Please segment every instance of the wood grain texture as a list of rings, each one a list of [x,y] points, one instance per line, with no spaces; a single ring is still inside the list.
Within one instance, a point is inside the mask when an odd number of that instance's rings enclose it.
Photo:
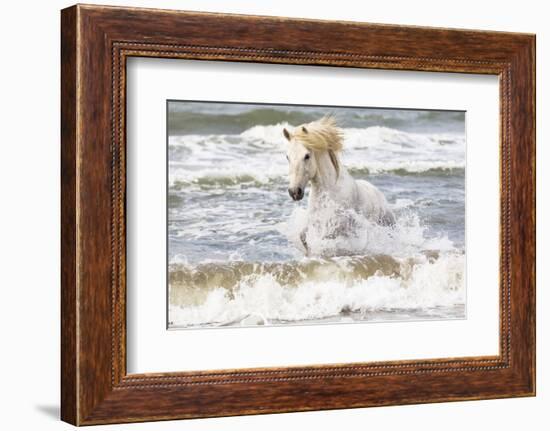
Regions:
[[[534,101],[535,39],[533,35],[245,16],[78,5],[62,11],[62,420],[78,425],[213,416],[312,410],[535,395],[535,182]],[[213,60],[492,74],[500,76],[501,134],[501,220],[501,225],[500,352],[496,357],[445,358],[428,360],[298,367],[126,375],[126,270],[125,252],[126,58],[137,56]]]

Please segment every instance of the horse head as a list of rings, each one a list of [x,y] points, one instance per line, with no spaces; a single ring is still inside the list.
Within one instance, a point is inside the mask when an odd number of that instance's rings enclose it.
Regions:
[[[326,116],[319,120],[299,126],[290,131],[286,128],[283,129],[283,133],[289,144],[287,150],[287,158],[289,165],[289,185],[288,190],[289,194],[294,201],[300,201],[304,196],[305,190],[309,182],[314,179],[319,173],[320,164],[319,157],[323,152],[327,153],[338,177],[340,166],[335,152],[342,150],[342,133],[332,117]]]

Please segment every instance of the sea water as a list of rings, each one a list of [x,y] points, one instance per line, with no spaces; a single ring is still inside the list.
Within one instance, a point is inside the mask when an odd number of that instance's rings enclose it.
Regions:
[[[168,107],[168,319],[170,328],[234,326],[464,318],[466,310],[465,257],[465,117],[464,112],[352,108],[335,108],[170,101]],[[344,132],[344,149],[340,160],[354,178],[368,180],[383,192],[397,218],[396,226],[378,226],[354,214],[360,228],[356,236],[338,245],[338,256],[327,252],[331,247],[323,237],[313,242],[310,256],[304,256],[299,236],[307,221],[307,197],[294,203],[288,194],[288,166],[283,128],[315,120],[328,113],[334,115]]]

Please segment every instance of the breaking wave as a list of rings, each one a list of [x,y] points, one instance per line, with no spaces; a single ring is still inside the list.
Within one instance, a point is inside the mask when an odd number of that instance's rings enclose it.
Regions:
[[[170,161],[170,172],[169,181],[171,186],[179,189],[190,186],[206,188],[217,186],[226,186],[246,184],[255,186],[280,181],[285,181],[288,169],[285,154],[286,145],[281,131],[289,123],[281,123],[273,125],[254,126],[237,135],[197,135],[171,136],[169,140]],[[374,126],[366,128],[352,128],[344,129],[345,139],[345,149],[342,156],[344,165],[354,174],[374,174],[389,173],[397,175],[425,175],[436,176],[463,175],[465,167],[465,140],[463,134],[455,133],[426,134],[405,132],[384,127]],[[241,163],[246,157],[247,163]]]
[[[449,317],[449,312],[459,307],[455,317],[463,317],[465,298],[464,268],[465,258],[463,251],[457,250],[446,237],[426,237],[424,228],[415,216],[409,214],[401,217],[394,227],[379,226],[364,220],[355,237],[340,237],[330,240],[317,231],[307,237],[312,257],[286,262],[274,262],[266,263],[237,261],[227,262],[210,262],[197,265],[174,263],[170,269],[170,326],[175,327],[239,325],[243,326],[330,320],[376,320],[377,313],[420,309],[438,311]],[[307,219],[306,209],[296,208],[288,222],[280,226],[281,232],[298,248],[302,247],[299,235]]]
[[[192,267],[181,266],[171,271],[170,312],[170,326],[176,327],[240,325],[263,325],[292,322],[297,323],[315,320],[320,321],[344,315],[353,320],[369,320],[369,315],[383,310],[389,311],[424,309],[436,311],[442,308],[452,308],[465,303],[464,272],[464,255],[460,253],[448,253],[438,257],[427,254],[411,258],[395,258],[388,256],[334,258],[275,264],[231,263],[223,265],[209,264]]]

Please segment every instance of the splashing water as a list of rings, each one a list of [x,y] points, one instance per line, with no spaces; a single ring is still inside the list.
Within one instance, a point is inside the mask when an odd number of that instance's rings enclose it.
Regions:
[[[391,320],[405,316],[409,318],[462,317],[464,312],[465,288],[463,279],[465,258],[463,253],[456,250],[447,237],[427,238],[417,216],[410,212],[401,216],[394,227],[377,225],[350,211],[346,216],[352,216],[359,227],[351,236],[326,239],[334,225],[329,222],[321,226],[320,236],[315,238],[312,229],[308,235],[308,243],[314,256],[285,264],[246,264],[238,261],[228,265],[212,263],[199,268],[186,265],[173,268],[173,285],[188,286],[173,303],[187,302],[185,306],[171,306],[170,313],[173,327],[242,325],[243,326],[294,323],[369,320]],[[297,248],[303,248],[300,235],[307,222],[307,209],[296,207],[287,223],[280,226],[281,230]]]

